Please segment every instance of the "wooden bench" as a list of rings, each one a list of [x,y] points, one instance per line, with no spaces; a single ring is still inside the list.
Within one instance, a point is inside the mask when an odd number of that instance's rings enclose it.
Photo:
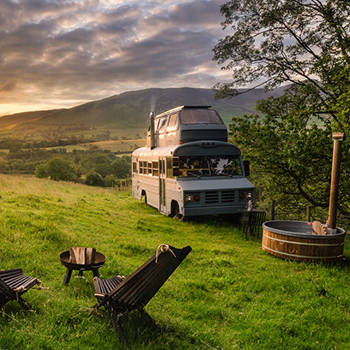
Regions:
[[[28,276],[23,273],[22,269],[13,269],[11,270],[4,270],[0,271],[0,307],[6,303],[11,300],[17,300],[23,307],[28,308],[28,306],[21,297],[25,292],[37,284],[39,290],[41,287],[41,281],[36,278],[32,278]]]
[[[94,283],[95,295],[98,302],[92,309],[91,314],[101,306],[105,306],[111,315],[114,326],[121,340],[125,341],[121,331],[121,327],[119,321],[122,315],[135,309],[143,312],[143,309],[174,271],[191,251],[191,247],[188,246],[182,249],[178,249],[168,245],[162,244],[158,248],[155,254],[132,274],[126,278],[124,276],[118,275],[110,279],[101,279],[98,277],[94,277]]]

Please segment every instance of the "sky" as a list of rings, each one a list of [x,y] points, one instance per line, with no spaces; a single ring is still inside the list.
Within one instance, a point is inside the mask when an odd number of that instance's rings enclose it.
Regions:
[[[218,40],[224,36],[220,23],[224,20],[220,13],[220,7],[225,0],[0,0],[0,116],[24,111],[70,107],[89,101],[103,98],[126,91],[155,87],[181,87],[185,86],[209,88],[219,81],[227,79],[227,75],[212,59],[212,50]]]

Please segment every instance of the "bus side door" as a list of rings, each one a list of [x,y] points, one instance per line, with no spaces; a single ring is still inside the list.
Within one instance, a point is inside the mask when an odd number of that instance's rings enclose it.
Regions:
[[[159,211],[162,212],[166,212],[166,158],[164,157],[159,157]]]

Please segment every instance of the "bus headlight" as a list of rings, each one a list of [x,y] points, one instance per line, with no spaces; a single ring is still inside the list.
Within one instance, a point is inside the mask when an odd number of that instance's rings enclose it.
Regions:
[[[198,193],[187,193],[189,194],[185,194],[185,202],[199,202],[200,200],[200,194]]]
[[[253,196],[251,192],[244,191],[240,191],[239,194],[239,198],[242,200],[248,200],[253,198]]]

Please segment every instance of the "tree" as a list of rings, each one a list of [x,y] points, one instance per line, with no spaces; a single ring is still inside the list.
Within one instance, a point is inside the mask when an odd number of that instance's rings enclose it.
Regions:
[[[35,169],[35,176],[39,178],[44,178],[48,177],[46,164],[40,164],[42,165],[38,165]]]
[[[87,174],[85,183],[88,185],[95,186],[104,186],[104,179],[102,175],[95,171],[92,171]]]
[[[112,173],[113,171],[111,164],[114,158],[115,158],[113,154],[111,152],[105,153],[99,149],[93,149],[91,148],[87,154],[88,155],[86,159],[82,162],[82,166],[89,171],[95,171],[104,177],[105,176]]]
[[[107,187],[114,187],[118,180],[117,179],[115,175],[107,175],[104,179],[104,185]]]
[[[252,115],[234,119],[231,128],[232,137],[246,152],[259,173],[264,176],[265,187],[298,203],[304,202],[326,208],[329,191],[332,138],[331,131],[341,131],[350,137],[350,86],[350,2],[343,0],[230,0],[222,6],[221,11],[225,18],[222,28],[232,31],[217,44],[214,50],[214,59],[220,64],[224,64],[223,69],[232,71],[232,81],[216,85],[219,97],[243,93],[236,88],[247,86],[251,89],[260,86],[270,89],[283,85],[286,93],[281,97],[261,102],[258,106],[258,111],[265,117],[260,117]],[[350,200],[349,196],[350,178],[348,171],[350,167],[349,140],[343,143],[343,154],[340,211],[350,217]]]
[[[113,170],[113,174],[118,178],[120,179],[130,177],[131,173],[131,162],[130,157],[117,157],[113,162],[111,165]]]
[[[73,167],[67,160],[59,158],[51,158],[53,159],[49,160],[44,169],[41,168],[37,170],[42,174],[46,171],[46,175],[52,179],[57,181],[61,180],[66,181],[73,181],[77,178],[75,170]]]
[[[342,91],[338,91],[338,83],[335,74],[344,70],[350,63],[350,34],[349,19],[350,3],[346,0],[230,0],[220,8],[225,18],[222,28],[232,30],[233,34],[221,39],[214,49],[214,58],[220,64],[224,64],[223,69],[231,70],[234,78],[231,82],[218,85],[222,93],[232,94],[235,88],[255,83],[255,87],[263,85],[267,88],[273,88],[282,84],[289,83],[296,84],[301,87],[311,85],[314,89],[308,92],[318,97],[314,104],[316,112],[329,114],[337,120],[336,114],[332,111],[330,103],[334,103]]]

